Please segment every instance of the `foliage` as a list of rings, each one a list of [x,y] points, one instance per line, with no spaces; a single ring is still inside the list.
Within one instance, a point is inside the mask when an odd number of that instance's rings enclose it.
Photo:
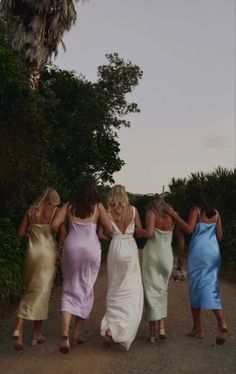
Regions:
[[[107,55],[108,63],[98,68],[98,82],[89,82],[82,76],[78,76],[74,73],[54,68],[47,68],[43,71],[38,90],[33,92],[29,88],[26,68],[20,61],[9,45],[7,37],[9,25],[0,16],[0,183],[0,217],[11,217],[11,221],[7,219],[0,219],[0,238],[1,242],[0,255],[1,272],[0,277],[0,286],[1,292],[0,303],[10,300],[21,293],[22,287],[22,263],[24,252],[24,244],[16,239],[14,224],[18,222],[23,213],[36,197],[41,193],[42,189],[50,185],[58,190],[64,201],[70,197],[82,177],[88,176],[94,179],[100,186],[103,198],[108,190],[103,184],[113,182],[113,173],[119,171],[124,163],[119,156],[120,147],[117,138],[117,132],[121,126],[130,126],[125,116],[130,113],[140,112],[136,104],[127,102],[126,95],[132,91],[142,76],[141,69],[129,61],[125,61],[116,54]],[[107,252],[108,243],[103,242],[102,249],[103,254]],[[58,271],[57,280],[62,276]]]
[[[0,304],[6,303],[11,301],[17,298],[22,291],[23,287],[22,278],[22,273],[23,261],[25,250],[25,243],[16,239],[16,235],[15,228],[13,224],[9,219],[5,218],[6,219],[0,219],[0,240],[1,244],[0,249],[0,265],[1,269],[0,276]]]
[[[169,199],[175,208],[181,215],[186,216],[186,211],[185,198],[186,194],[192,190],[195,190],[203,192],[210,204],[218,210],[221,216],[224,232],[223,240],[221,244],[223,260],[228,263],[231,262],[236,262],[236,169],[230,170],[224,168],[218,167],[213,173],[206,173],[200,172],[191,174],[189,178],[179,179],[174,179],[173,177],[171,184],[169,185],[170,193]]]
[[[39,1],[31,0],[20,0],[16,1],[2,0],[0,8],[1,14],[8,19],[8,22],[12,22],[14,26],[11,32],[8,32],[8,36],[13,50],[16,51],[21,61],[28,66],[34,65],[41,66],[49,61],[52,55],[57,53],[58,46],[62,41],[64,33],[69,30],[76,20],[76,12],[73,0],[61,0],[57,1],[53,0],[43,0]]]
[[[129,125],[125,118],[125,114],[138,112],[137,104],[127,102],[124,95],[131,92],[138,82],[142,75],[141,70],[130,62],[126,62],[117,55],[107,55],[108,64],[98,67],[98,81],[93,83],[74,73],[54,68],[44,69],[38,90],[34,93],[28,88],[26,71],[9,46],[3,31],[0,40],[0,80],[1,86],[0,95],[0,139],[2,147],[0,153],[0,190],[1,198],[0,215],[20,216],[27,207],[44,188],[51,185],[60,191],[63,200],[68,198],[73,192],[82,176],[88,176],[94,178],[98,183],[113,182],[112,173],[119,171],[124,163],[119,156],[120,147],[117,138],[117,132],[120,127]],[[0,19],[0,26],[4,27],[4,21]]]
[[[222,257],[225,264],[236,264],[236,169],[230,170],[219,167],[210,173],[202,173],[204,172],[193,173],[187,178],[172,178],[171,182],[169,185],[169,193],[166,194],[165,200],[172,205],[177,212],[185,219],[187,219],[188,212],[185,202],[185,197],[191,190],[195,190],[203,192],[207,199],[220,213],[222,221],[224,234],[223,239],[220,245],[222,252]],[[130,200],[132,204],[136,206],[140,214],[143,225],[145,222],[144,217],[149,195],[136,195],[130,194]]]

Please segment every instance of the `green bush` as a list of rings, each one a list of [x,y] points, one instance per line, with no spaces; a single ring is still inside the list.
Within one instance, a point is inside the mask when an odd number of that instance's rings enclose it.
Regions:
[[[0,285],[0,305],[6,304],[14,300],[21,294],[23,287],[23,281],[22,272],[24,255],[25,253],[26,243],[19,240],[16,236],[16,230],[14,224],[7,218],[0,218]]]

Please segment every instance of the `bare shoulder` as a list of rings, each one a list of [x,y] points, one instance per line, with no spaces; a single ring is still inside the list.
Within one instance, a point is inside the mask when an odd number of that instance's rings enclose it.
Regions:
[[[152,209],[150,209],[150,208],[146,210],[146,217],[155,217],[155,214]]]
[[[193,216],[197,216],[201,214],[201,209],[199,207],[195,206],[193,207],[191,207],[189,211],[189,215]]]
[[[106,210],[104,206],[100,201],[97,205],[97,208],[99,213],[103,213],[107,211]]]

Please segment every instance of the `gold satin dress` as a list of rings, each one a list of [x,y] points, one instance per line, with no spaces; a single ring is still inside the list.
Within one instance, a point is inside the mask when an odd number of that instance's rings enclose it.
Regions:
[[[20,303],[18,313],[18,317],[28,320],[44,320],[48,318],[48,305],[55,274],[56,266],[56,244],[50,230],[50,224],[36,224],[30,223],[29,228],[29,243],[24,262],[24,281],[25,291]]]

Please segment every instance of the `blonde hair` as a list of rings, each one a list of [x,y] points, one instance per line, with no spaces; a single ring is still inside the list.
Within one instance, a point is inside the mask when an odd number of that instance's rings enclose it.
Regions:
[[[147,209],[151,209],[155,212],[153,213],[157,213],[163,216],[165,215],[165,209],[166,203],[162,195],[155,194],[151,199],[149,203],[148,204]]]
[[[129,201],[127,193],[124,186],[120,185],[114,185],[109,192],[108,197],[108,203],[109,207],[113,207],[114,208],[116,213],[118,216],[118,220],[120,220],[123,216],[125,212],[126,207],[129,205]]]
[[[56,206],[60,204],[60,197],[56,190],[50,187],[46,189],[45,189],[42,194],[38,197],[30,207],[29,210],[29,214],[32,214],[34,211],[36,214],[40,214],[40,209],[43,203],[48,203],[54,206]]]

